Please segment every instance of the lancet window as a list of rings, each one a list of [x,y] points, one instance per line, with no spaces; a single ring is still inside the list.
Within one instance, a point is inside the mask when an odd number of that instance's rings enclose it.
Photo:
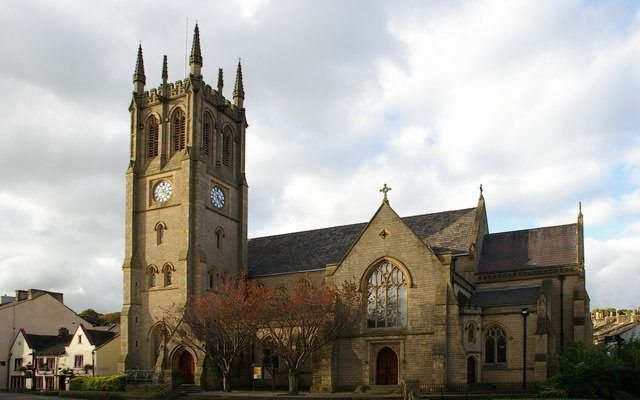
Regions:
[[[148,120],[147,125],[147,157],[150,158],[156,157],[158,155],[159,141],[159,126],[158,121],[155,116],[151,116]]]
[[[490,364],[506,363],[507,359],[506,355],[507,353],[507,335],[504,329],[498,325],[492,325],[488,332],[485,339],[485,363]]]
[[[222,162],[224,166],[229,167],[231,166],[232,158],[232,135],[229,130],[225,130],[223,136]]]
[[[174,152],[175,152],[185,149],[186,135],[186,119],[184,111],[181,109],[177,109],[173,114],[172,121],[173,143],[173,148]]]

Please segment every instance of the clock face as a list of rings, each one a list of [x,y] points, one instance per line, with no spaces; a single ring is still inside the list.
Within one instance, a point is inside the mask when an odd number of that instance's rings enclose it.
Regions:
[[[164,203],[168,201],[171,197],[173,192],[173,188],[171,182],[164,180],[156,184],[154,189],[153,196],[154,200],[159,203]]]
[[[212,188],[210,192],[210,196],[212,203],[216,208],[221,209],[224,207],[225,203],[225,198],[224,193],[220,187],[216,186]]]

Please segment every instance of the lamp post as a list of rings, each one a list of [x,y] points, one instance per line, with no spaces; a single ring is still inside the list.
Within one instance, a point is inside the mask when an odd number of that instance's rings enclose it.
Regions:
[[[527,318],[529,314],[528,308],[522,308],[521,313],[523,320],[523,356],[522,379],[522,386],[523,390],[526,390],[527,376],[526,372],[527,364],[527,351],[526,347],[527,343]]]

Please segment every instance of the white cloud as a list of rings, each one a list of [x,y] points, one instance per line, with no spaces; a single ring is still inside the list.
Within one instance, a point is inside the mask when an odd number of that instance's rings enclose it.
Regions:
[[[593,238],[587,241],[588,273],[610,269],[612,276],[588,278],[593,304],[616,306],[633,302],[632,281],[615,274],[628,273],[640,212],[640,113],[636,112],[640,97],[640,15],[636,4],[560,2],[367,2],[243,1],[160,3],[131,2],[102,4],[71,1],[56,3],[11,1],[0,16],[0,35],[13,39],[0,48],[0,85],[9,96],[1,97],[0,196],[0,292],[42,284],[66,292],[68,301],[76,307],[119,308],[123,245],[124,173],[128,155],[128,113],[134,57],[138,39],[143,41],[148,87],[159,83],[161,55],[168,53],[170,80],[183,77],[185,17],[200,21],[205,80],[215,80],[218,66],[225,67],[225,94],[230,94],[237,57],[243,58],[249,124],[247,172],[250,188],[250,232],[252,236],[368,220],[381,201],[378,189],[385,181],[392,187],[391,204],[402,215],[474,206],[482,182],[493,231],[575,221],[578,201],[583,201],[587,230]],[[79,277],[69,281],[49,280],[51,271],[64,271]],[[620,255],[605,258],[603,249],[615,249]]]

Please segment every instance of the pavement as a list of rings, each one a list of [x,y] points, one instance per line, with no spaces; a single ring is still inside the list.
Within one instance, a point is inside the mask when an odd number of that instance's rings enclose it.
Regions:
[[[45,400],[50,399],[55,400],[53,399],[62,400],[76,400],[78,399],[73,399],[54,396],[50,396],[36,395],[25,393],[20,393],[0,392],[0,400]]]

